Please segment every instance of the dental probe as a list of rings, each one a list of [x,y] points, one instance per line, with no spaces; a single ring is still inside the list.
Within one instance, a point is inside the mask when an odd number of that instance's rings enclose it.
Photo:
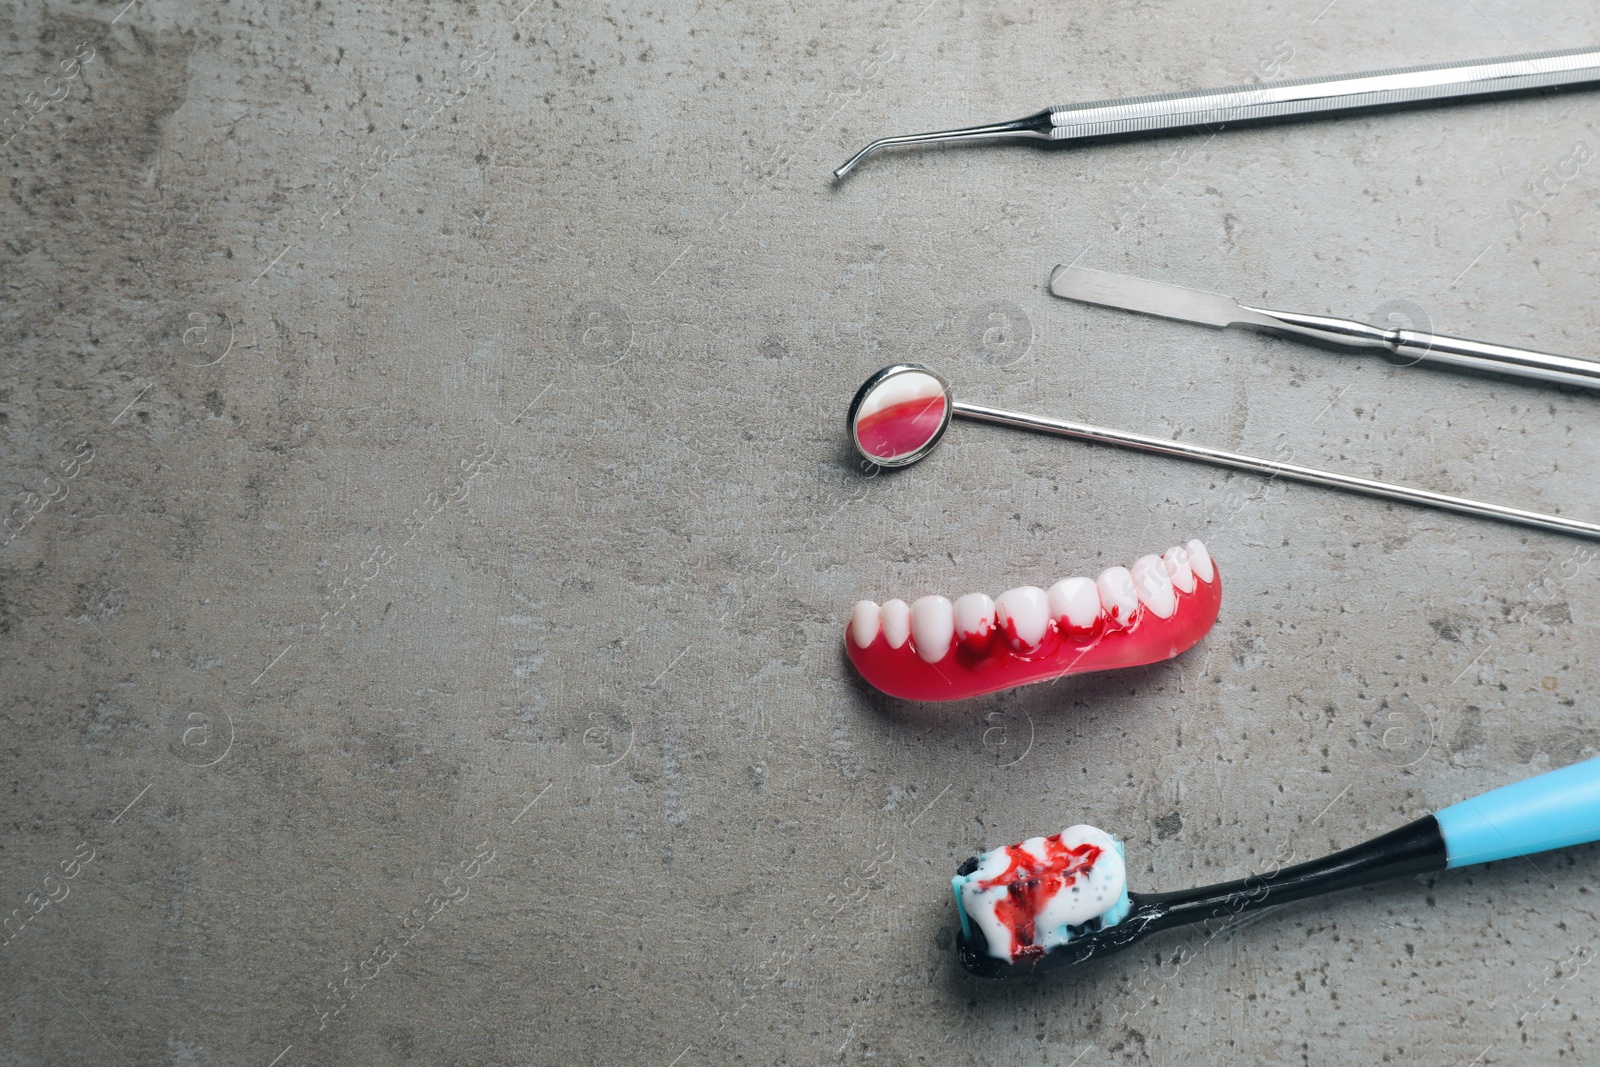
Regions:
[[[899,145],[997,139],[1028,139],[1059,142],[1171,130],[1220,128],[1232,124],[1351,113],[1379,108],[1600,82],[1600,45],[1578,48],[1367,72],[1150,95],[1053,107],[1014,121],[935,132],[887,137],[872,142],[832,173],[841,181],[862,159],[880,149]]]

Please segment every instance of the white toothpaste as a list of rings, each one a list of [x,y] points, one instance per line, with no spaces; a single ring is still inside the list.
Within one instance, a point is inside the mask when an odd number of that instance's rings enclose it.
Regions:
[[[1041,955],[1066,943],[1087,924],[1097,922],[1096,929],[1117,923],[1130,911],[1122,844],[1112,834],[1081,823],[1048,837],[1039,837],[984,853],[966,873],[955,876],[953,884],[964,933],[970,940],[974,928],[983,932],[989,955],[1006,961]]]

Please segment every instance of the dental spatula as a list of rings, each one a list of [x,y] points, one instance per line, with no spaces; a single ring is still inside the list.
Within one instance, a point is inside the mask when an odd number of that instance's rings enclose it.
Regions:
[[[1049,280],[1050,291],[1058,297],[1215,327],[1241,326],[1340,346],[1384,350],[1412,362],[1441,364],[1600,391],[1600,362],[1406,329],[1377,327],[1358,321],[1249,307],[1232,298],[1155,281],[1064,265],[1056,267]]]
[[[891,146],[1000,139],[1063,143],[1165,132],[1215,132],[1227,126],[1345,114],[1466,98],[1488,98],[1506,94],[1600,82],[1600,47],[1592,45],[1573,49],[1302,79],[1282,80],[1220,88],[1156,94],[1053,107],[1013,121],[943,131],[886,137],[872,142],[833,172],[840,181],[867,156]]]

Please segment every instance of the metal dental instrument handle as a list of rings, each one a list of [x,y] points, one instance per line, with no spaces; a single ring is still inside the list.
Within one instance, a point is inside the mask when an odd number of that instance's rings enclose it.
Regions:
[[[1012,412],[952,400],[952,415],[972,420],[1192,460],[1277,477],[1583,537],[1600,539],[1600,524],[1580,521],[1337,473],[1134,433]]]
[[[1600,82],[1600,45],[1580,48],[1377,71],[1133,97],[1054,107],[1019,120],[960,129],[883,138],[872,142],[832,173],[841,181],[862,159],[884,147],[911,144],[1012,138],[1065,141],[1297,117],[1342,114],[1375,108]]]
[[[1233,298],[1156,281],[1071,266],[1057,266],[1049,278],[1049,289],[1053,295],[1076,301],[1140,312],[1214,327],[1242,326],[1345,346],[1382,349],[1419,362],[1440,363],[1600,391],[1600,362],[1405,329],[1375,327],[1359,321],[1257,308],[1238,303]]]
[[[1349,346],[1381,348],[1417,362],[1432,362],[1600,391],[1600,362],[1412,330],[1377,328],[1355,321],[1251,308],[1243,309],[1276,321],[1271,330]]]

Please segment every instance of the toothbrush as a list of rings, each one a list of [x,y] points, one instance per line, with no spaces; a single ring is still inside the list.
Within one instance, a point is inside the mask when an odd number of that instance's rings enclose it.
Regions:
[[[961,925],[958,952],[962,964],[975,975],[991,978],[1016,977],[1078,964],[1128,947],[1147,935],[1174,927],[1286,903],[1403,876],[1436,872],[1600,840],[1600,761],[1599,757],[1512,784],[1443,809],[1365,843],[1310,862],[1217,885],[1169,893],[1128,893],[1122,841],[1087,824],[985,853],[962,864],[952,882]]]

